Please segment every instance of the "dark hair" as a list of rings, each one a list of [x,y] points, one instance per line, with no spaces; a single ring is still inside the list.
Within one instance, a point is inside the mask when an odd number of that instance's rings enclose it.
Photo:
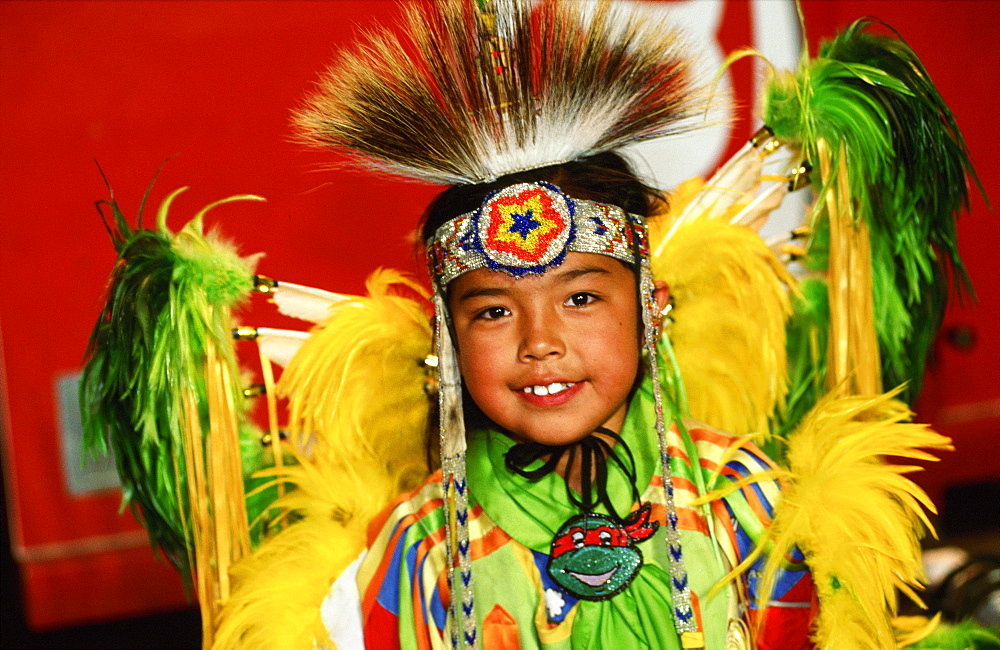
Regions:
[[[437,196],[425,212],[421,228],[422,243],[429,241],[440,226],[455,217],[472,211],[481,206],[487,196],[494,191],[519,183],[542,181],[553,183],[569,196],[618,206],[627,212],[647,217],[665,207],[666,200],[660,192],[640,181],[626,159],[614,152],[606,152],[577,160],[506,175],[488,183],[452,186]]]

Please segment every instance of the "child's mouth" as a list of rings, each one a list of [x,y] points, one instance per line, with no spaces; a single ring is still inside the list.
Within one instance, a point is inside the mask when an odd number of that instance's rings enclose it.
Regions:
[[[574,382],[554,382],[546,384],[530,385],[516,390],[522,400],[536,407],[553,407],[562,405],[571,401],[583,387],[585,382],[578,381]]]
[[[536,395],[537,396],[545,396],[558,394],[570,388],[576,384],[576,382],[568,382],[564,383],[560,382],[553,382],[553,383],[546,385],[525,386],[522,390],[523,393]]]

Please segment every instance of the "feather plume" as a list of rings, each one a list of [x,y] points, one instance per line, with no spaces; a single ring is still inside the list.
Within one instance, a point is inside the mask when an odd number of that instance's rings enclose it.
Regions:
[[[873,21],[859,20],[822,48],[816,60],[804,58],[797,73],[776,75],[765,91],[765,118],[777,137],[799,147],[816,168],[827,167],[814,177],[814,185],[821,194],[838,193],[834,206],[849,221],[863,221],[870,236],[872,310],[886,386],[910,382],[904,394],[910,400],[918,394],[927,351],[939,326],[946,298],[946,276],[952,274],[960,288],[969,284],[956,247],[955,216],[968,202],[967,177],[975,178],[967,148],[955,120],[915,53],[901,39],[867,33]],[[819,236],[829,225],[830,200],[817,201],[812,226]]]
[[[341,476],[342,468],[328,466],[329,455],[325,454],[317,459],[302,459],[300,463],[285,469],[286,481],[296,487],[271,505],[278,510],[295,513],[295,521],[274,536],[267,539],[249,556],[236,565],[231,572],[234,588],[222,610],[213,646],[221,650],[240,647],[297,650],[301,648],[328,647],[327,635],[320,615],[322,603],[333,581],[358,555],[365,546],[367,519],[363,517],[344,517],[338,506],[350,509],[353,498],[365,493],[366,485],[357,481],[338,482],[331,477]],[[371,476],[371,487],[381,492],[380,475]]]
[[[383,462],[398,476],[409,475],[414,484],[426,475],[423,430],[419,440],[400,437],[426,419],[428,407],[423,361],[431,349],[431,335],[426,303],[391,293],[392,285],[401,285],[420,296],[427,296],[421,287],[398,272],[382,269],[372,274],[367,283],[369,297],[354,297],[351,304],[339,309],[323,326],[317,327],[286,369],[279,383],[279,393],[289,398],[289,428],[294,440],[308,434],[342,448],[341,453],[350,455],[369,454]],[[392,392],[384,391],[385,386],[399,387]],[[389,497],[404,490],[404,485]]]
[[[807,416],[789,441],[787,482],[769,534],[768,559],[761,576],[760,598],[765,602],[773,588],[775,573],[783,558],[797,545],[803,552],[813,576],[821,606],[814,639],[818,647],[859,649],[895,647],[892,619],[897,610],[897,589],[919,603],[915,590],[920,588],[922,568],[919,540],[921,529],[933,530],[924,510],[935,511],[925,492],[903,475],[920,467],[888,464],[884,456],[923,461],[937,460],[928,450],[951,450],[950,440],[923,425],[907,423],[912,413],[894,398],[898,390],[879,396],[838,397],[831,392]]]
[[[697,219],[710,215],[714,218],[725,218],[731,223],[748,226],[760,224],[772,210],[778,206],[788,190],[787,178],[779,176],[769,178],[783,182],[773,183],[769,189],[760,194],[764,182],[763,169],[768,150],[748,142],[744,147],[721,166],[706,183],[698,179],[691,179],[677,189],[671,199],[671,229],[660,241],[661,248],[669,240],[672,232],[690,220]]]
[[[109,444],[114,448],[124,498],[147,529],[151,540],[188,580],[193,569],[202,610],[204,642],[210,644],[217,601],[228,596],[228,565],[250,550],[240,459],[239,425],[243,403],[231,333],[230,310],[250,295],[255,258],[243,258],[214,232],[204,234],[203,217],[213,206],[236,200],[262,200],[253,196],[233,196],[205,207],[175,235],[166,226],[170,205],[184,188],[169,195],[159,207],[156,231],[141,228],[131,229],[113,197],[97,206],[110,208],[112,221],[104,220],[119,256],[111,277],[107,302],[91,336],[81,390],[85,445],[92,451],[106,452]]]
[[[508,173],[566,161],[694,127],[689,119],[704,111],[706,95],[694,85],[680,35],[661,20],[640,16],[641,9],[565,0],[510,0],[492,3],[446,0],[406,5],[403,41],[386,29],[373,32],[355,52],[346,53],[323,75],[319,91],[296,116],[307,142],[355,151],[378,170],[450,184],[484,182]]]
[[[421,297],[426,295],[418,285],[396,271],[378,270],[367,280],[368,297],[352,296],[321,326],[316,327],[289,364],[279,383],[279,391],[289,398],[291,447],[300,449],[298,463],[282,470],[261,471],[257,477],[274,477],[296,487],[273,504],[296,521],[262,545],[233,571],[236,587],[223,612],[215,647],[305,647],[324,641],[319,608],[331,584],[365,546],[367,524],[397,495],[415,486],[428,476],[427,421],[430,406],[424,360],[431,350],[431,332],[426,303],[392,292],[395,285]]]
[[[132,230],[113,197],[97,205],[110,209],[112,220],[104,219],[119,257],[109,281],[107,302],[92,333],[83,374],[81,395],[86,447],[93,452],[106,453],[109,445],[114,447],[123,487],[123,501],[131,505],[149,532],[151,540],[182,573],[187,574],[189,534],[185,529],[186,477],[177,460],[182,457],[183,424],[187,419],[178,386],[190,386],[201,409],[198,418],[206,418],[205,347],[211,343],[225,366],[237,375],[227,326],[229,309],[250,295],[255,258],[239,258],[235,249],[212,233],[202,235],[200,214],[175,235],[164,225],[170,203],[182,189],[168,196],[161,207],[158,230],[147,230],[140,226]],[[260,199],[248,196],[232,199]]]

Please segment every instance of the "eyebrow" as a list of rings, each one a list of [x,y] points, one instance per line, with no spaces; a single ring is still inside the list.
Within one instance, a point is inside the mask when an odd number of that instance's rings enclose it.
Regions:
[[[475,287],[468,290],[458,297],[459,302],[465,301],[474,298],[486,296],[488,297],[505,295],[509,292],[506,289],[498,287]]]
[[[561,282],[565,283],[590,274],[605,274],[610,275],[610,271],[604,268],[595,266],[587,266],[565,271],[557,274],[557,279]]]
[[[608,275],[611,273],[606,269],[595,266],[586,266],[556,273],[558,282],[565,284],[584,276],[592,274],[601,274]],[[474,287],[458,296],[458,301],[460,302],[479,297],[487,297],[502,296],[507,294],[508,290],[502,287],[486,286]]]

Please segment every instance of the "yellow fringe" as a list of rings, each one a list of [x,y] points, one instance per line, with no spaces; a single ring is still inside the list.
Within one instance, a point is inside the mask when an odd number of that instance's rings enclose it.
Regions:
[[[854,213],[849,188],[845,145],[841,143],[836,170],[833,169],[832,155],[825,140],[820,140],[817,145],[821,178],[825,188],[822,199],[830,230],[829,268],[827,276],[830,316],[830,332],[829,369],[827,375],[827,388],[840,387],[848,395],[871,395],[882,391],[879,349],[876,338],[874,320],[874,305],[869,234],[865,219]]]
[[[924,529],[934,532],[924,510],[935,511],[925,492],[903,475],[920,468],[888,464],[884,456],[921,460],[937,460],[933,455],[921,449],[951,450],[950,440],[923,425],[906,422],[912,415],[904,405],[893,399],[899,389],[879,396],[837,397],[838,389],[817,404],[790,439],[788,452],[789,476],[769,534],[768,561],[759,582],[760,606],[768,600],[781,559],[796,545],[803,551],[817,587],[820,609],[814,639],[818,647],[834,650],[894,647],[896,643],[892,620],[897,610],[896,588],[919,603],[916,592],[923,578],[919,540]]]

